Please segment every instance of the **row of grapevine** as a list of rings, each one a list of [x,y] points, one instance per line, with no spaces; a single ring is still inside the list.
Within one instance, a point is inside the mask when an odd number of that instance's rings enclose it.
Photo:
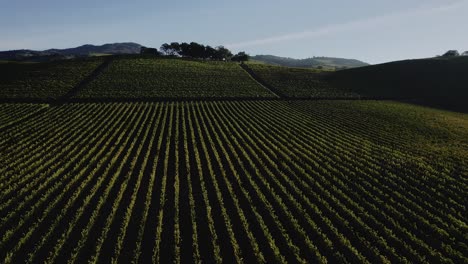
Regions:
[[[305,263],[369,263],[380,262],[463,263],[467,261],[468,243],[465,230],[468,223],[466,211],[467,170],[463,147],[452,147],[454,155],[427,143],[419,149],[411,149],[423,135],[417,132],[395,135],[387,124],[390,119],[376,108],[394,109],[391,102],[360,102],[355,104],[368,104],[366,110],[345,102],[293,102],[271,101],[207,102],[190,102],[71,104],[47,108],[35,117],[6,128],[0,134],[1,149],[0,168],[0,259],[6,263],[52,263],[63,260],[68,263],[98,262],[103,263],[131,263],[206,262],[267,263],[282,262]],[[457,129],[466,125],[464,116],[456,119],[446,113],[445,118],[458,124],[448,136],[449,143],[466,144],[466,131]],[[360,114],[330,118],[339,107],[355,113],[367,112],[367,120]],[[434,127],[427,127],[427,132],[434,136],[445,135]],[[393,132],[408,124],[402,120],[393,119],[403,123],[395,125]],[[378,126],[385,126],[387,130],[378,134]],[[420,115],[427,111],[420,107]],[[430,162],[437,155],[436,163]]]
[[[243,70],[236,63],[205,61],[196,61],[176,59],[132,58],[115,59],[106,70],[84,88],[76,97],[81,98],[136,98],[140,99],[157,98],[185,98],[189,97],[202,98],[225,97],[229,98],[248,97],[262,97],[271,98],[276,97],[256,82]]]
[[[359,94],[343,89],[339,89],[330,84],[325,77],[328,73],[310,69],[281,67],[268,65],[251,63],[247,65],[253,72],[253,73],[270,86],[280,95],[287,98],[341,98],[345,99],[352,98],[358,98]]]
[[[354,165],[355,161],[351,159],[351,160],[348,161],[341,164],[349,164]],[[329,139],[331,140],[326,140],[329,142],[336,142],[336,139]],[[461,201],[461,196],[457,197],[459,198],[455,198],[459,201]],[[310,129],[310,126],[307,126],[308,129]],[[288,118],[284,119],[282,120],[288,120]],[[366,164],[367,167],[370,164]],[[331,166],[330,170],[333,169]],[[362,141],[361,143],[360,143],[362,147]],[[320,165],[320,163],[316,164],[319,165]],[[326,164],[324,160],[323,163],[325,163]],[[345,148],[343,151],[346,150]],[[400,177],[403,176],[402,174]],[[285,122],[283,121],[282,121],[283,123]],[[356,169],[355,166],[354,169]],[[289,119],[291,118],[290,116]],[[319,135],[314,135],[317,136]],[[377,176],[372,176],[375,177]],[[302,119],[301,121],[303,121]],[[362,140],[362,138],[360,139]],[[281,145],[280,143],[279,145]],[[304,145],[303,143],[302,145]],[[300,146],[299,144],[298,146]],[[322,149],[321,147],[320,149]],[[361,153],[360,155],[362,155]],[[348,171],[347,173],[349,173]],[[353,180],[355,180],[354,178]],[[446,197],[445,199],[447,199]],[[418,221],[420,221],[419,219]],[[334,147],[335,149],[335,146]]]
[[[17,123],[27,118],[33,114],[46,107],[46,105],[30,104],[0,104],[0,129],[1,129],[12,124]]]
[[[0,98],[5,99],[15,98],[28,99],[44,99],[57,98],[64,95],[85,78],[103,62],[102,58],[96,57],[94,58],[79,59],[40,63],[4,63],[0,64]]]

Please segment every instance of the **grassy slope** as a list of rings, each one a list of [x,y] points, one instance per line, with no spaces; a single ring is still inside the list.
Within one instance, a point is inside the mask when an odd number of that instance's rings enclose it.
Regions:
[[[194,61],[175,59],[131,58],[122,58],[114,61],[96,80],[92,82],[79,93],[77,97],[82,98],[183,98],[189,97],[193,98],[202,97],[274,97],[271,93],[256,82],[243,70],[236,63]]]
[[[277,90],[279,94],[283,95],[284,97],[319,98],[351,98],[358,97],[357,94],[350,92],[345,89],[338,89],[334,88],[327,83],[323,81],[323,72],[313,70],[297,68],[290,68],[257,64],[249,64],[249,66],[255,73],[255,74]]]
[[[337,72],[331,75],[329,80],[337,87],[346,87],[364,96],[403,98],[454,97],[463,96],[468,98],[468,89],[465,88],[468,81],[468,76],[465,71],[468,67],[468,57],[459,57],[455,58],[441,58],[414,60],[401,61],[347,70]]]
[[[0,63],[0,98],[4,99],[15,98],[24,98],[37,99],[56,98],[65,94],[93,71],[102,62],[102,58],[92,58],[88,59],[71,60],[43,63]]]
[[[468,65],[468,57],[459,57],[455,58],[438,58],[402,61],[320,74],[312,70],[263,65],[256,63],[249,63],[250,68],[262,79],[283,94],[284,97],[323,98],[345,99],[350,98],[365,98],[410,99],[412,103],[427,105],[433,107],[464,112],[468,111],[466,104],[468,97],[468,90],[466,86],[468,79],[466,72]]]

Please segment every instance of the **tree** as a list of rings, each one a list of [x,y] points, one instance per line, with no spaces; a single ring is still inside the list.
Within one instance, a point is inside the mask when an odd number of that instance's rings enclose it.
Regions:
[[[172,55],[180,55],[180,52],[181,48],[179,43],[177,42],[172,42],[170,45],[170,47],[173,53],[175,53]]]
[[[190,57],[190,44],[189,44],[185,42],[184,42],[180,44],[180,50],[179,54],[184,57]]]
[[[177,42],[173,42],[169,44],[168,43],[164,43],[160,48],[163,54],[169,56],[173,56],[180,55],[180,44]]]
[[[205,48],[205,53],[204,57],[208,59],[214,59],[215,53],[216,55],[216,50],[212,47],[208,45]]]
[[[249,56],[249,55],[244,52],[241,52],[237,53],[237,54],[233,56],[231,60],[233,61],[242,62],[248,61],[250,57]]]
[[[189,56],[193,58],[205,58],[205,46],[195,42],[191,42],[189,45]]]
[[[213,57],[213,59],[218,60],[228,60],[233,56],[230,50],[229,50],[223,46],[219,46],[215,48],[215,53]]]
[[[459,52],[456,50],[451,50],[447,51],[444,55],[441,56],[444,57],[453,57],[460,56]]]
[[[160,47],[160,49],[163,53],[165,55],[172,56],[176,54],[176,51],[173,49],[171,44],[165,43]]]
[[[151,55],[159,56],[160,55],[159,51],[155,48],[150,48],[142,46],[140,50],[140,54]]]

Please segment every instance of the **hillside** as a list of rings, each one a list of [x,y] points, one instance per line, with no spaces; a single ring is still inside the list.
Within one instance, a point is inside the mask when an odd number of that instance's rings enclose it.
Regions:
[[[468,66],[468,57],[438,58],[400,61],[377,65],[368,66],[338,71],[322,71],[307,69],[265,65],[254,63],[247,64],[254,74],[273,90],[285,98],[311,98],[348,99],[352,98],[371,99],[379,99],[410,100],[414,103],[440,107],[460,111],[468,111],[466,104],[468,96],[468,90],[465,85],[468,81],[466,70]]]
[[[338,87],[346,87],[364,96],[390,97],[394,98],[435,97],[441,97],[450,96],[454,97],[463,96],[468,96],[468,90],[466,86],[468,82],[468,76],[465,71],[468,67],[468,57],[456,57],[454,58],[438,58],[411,60],[392,62],[384,64],[370,66],[336,72],[330,75],[328,80]]]
[[[275,98],[276,96],[256,81],[236,63],[224,62],[158,58],[137,55],[133,56],[114,56],[86,58],[38,63],[23,63],[13,62],[0,64],[0,100],[6,101],[10,99],[14,101],[43,100],[55,100],[68,94],[78,99],[90,99],[94,100],[117,99],[212,98]],[[82,84],[89,76],[89,80]],[[71,91],[77,88],[76,92]]]
[[[128,42],[130,43],[121,43],[105,44],[100,46],[92,45],[88,45],[90,44],[80,46],[75,48],[63,49],[50,49],[43,52],[50,53],[56,53],[62,55],[76,55],[74,56],[97,54],[109,54],[113,55],[126,54],[139,54],[141,49],[142,45],[135,43]]]
[[[325,79],[326,75],[330,74],[330,72],[309,69],[284,67],[283,67],[250,63],[246,66],[250,68],[254,75],[263,81],[268,87],[279,95],[284,98],[310,98],[319,99],[330,98],[334,99],[339,98],[356,98],[360,95],[355,93],[346,88],[338,89],[330,85]]]
[[[55,99],[64,95],[76,86],[96,69],[99,65],[103,63],[103,58],[88,58],[69,60],[39,63],[21,63],[13,62],[0,64],[0,99]]]
[[[407,99],[422,99],[422,102],[445,107],[450,107],[454,106],[456,110],[468,110],[466,106],[466,102],[468,98],[468,90],[466,85],[468,82],[468,75],[465,73],[468,68],[468,57],[443,58],[440,57],[436,58],[412,60],[400,61],[340,71],[327,75],[324,81],[328,82],[333,86],[339,89],[348,89],[358,94],[363,97],[378,98]]]
[[[365,66],[370,65],[366,63],[358,60],[353,59],[349,59],[326,57],[316,57],[304,59],[296,59],[284,57],[275,56],[271,55],[255,55],[257,56],[252,56],[252,60],[272,65],[289,67],[312,68],[320,67],[329,68],[352,68]]]
[[[465,85],[468,81],[465,70],[468,66],[468,57],[427,59],[402,61],[339,71],[333,71],[275,66],[255,63],[240,65],[236,63],[168,58],[159,58],[137,55],[122,55],[68,60],[40,63],[0,63],[0,99],[46,99],[57,98],[69,94],[78,99],[162,99],[173,98],[273,98],[278,97],[296,99],[387,99],[404,100],[457,110],[465,111],[464,102],[468,95]],[[91,78],[82,84],[87,77]],[[76,88],[76,92],[70,93]]]
[[[274,94],[260,85],[245,72],[237,63],[178,59],[154,58],[138,57],[124,57],[113,60],[110,64],[95,80],[91,82],[78,93],[77,98],[134,98],[146,99],[157,98],[241,98],[252,97],[275,98]]]

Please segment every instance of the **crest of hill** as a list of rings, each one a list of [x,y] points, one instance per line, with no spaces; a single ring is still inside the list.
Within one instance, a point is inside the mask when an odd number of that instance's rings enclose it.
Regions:
[[[316,57],[304,59],[296,59],[292,58],[282,57],[271,55],[257,55],[252,57],[252,60],[260,62],[267,64],[281,66],[289,67],[310,68],[320,67],[341,68],[352,68],[365,66],[370,65],[366,63],[355,59],[350,59],[327,57]]]
[[[141,49],[142,45],[135,43],[130,42],[126,43],[120,43],[106,44],[99,46],[91,45],[89,44],[80,46],[75,48],[63,49],[50,49],[43,52],[50,53],[55,53],[63,55],[79,55],[102,54],[111,54],[115,55],[122,54],[139,54]]]
[[[360,94],[367,96],[398,97],[429,97],[452,96],[468,96],[468,89],[465,87],[468,82],[468,76],[465,71],[468,67],[468,57],[458,57],[448,58],[438,57],[436,58],[409,60],[399,61],[376,65],[334,72],[335,73],[329,75],[329,81],[337,86],[346,87]]]
[[[375,98],[410,99],[421,99],[431,104],[438,104],[442,106],[448,106],[456,110],[467,111],[466,101],[468,98],[468,91],[467,87],[468,79],[466,72],[468,68],[468,56],[462,56],[449,58],[440,57],[434,58],[399,61],[364,67],[333,72],[332,74],[327,75],[326,79],[332,86],[343,89],[347,89],[364,97]]]

